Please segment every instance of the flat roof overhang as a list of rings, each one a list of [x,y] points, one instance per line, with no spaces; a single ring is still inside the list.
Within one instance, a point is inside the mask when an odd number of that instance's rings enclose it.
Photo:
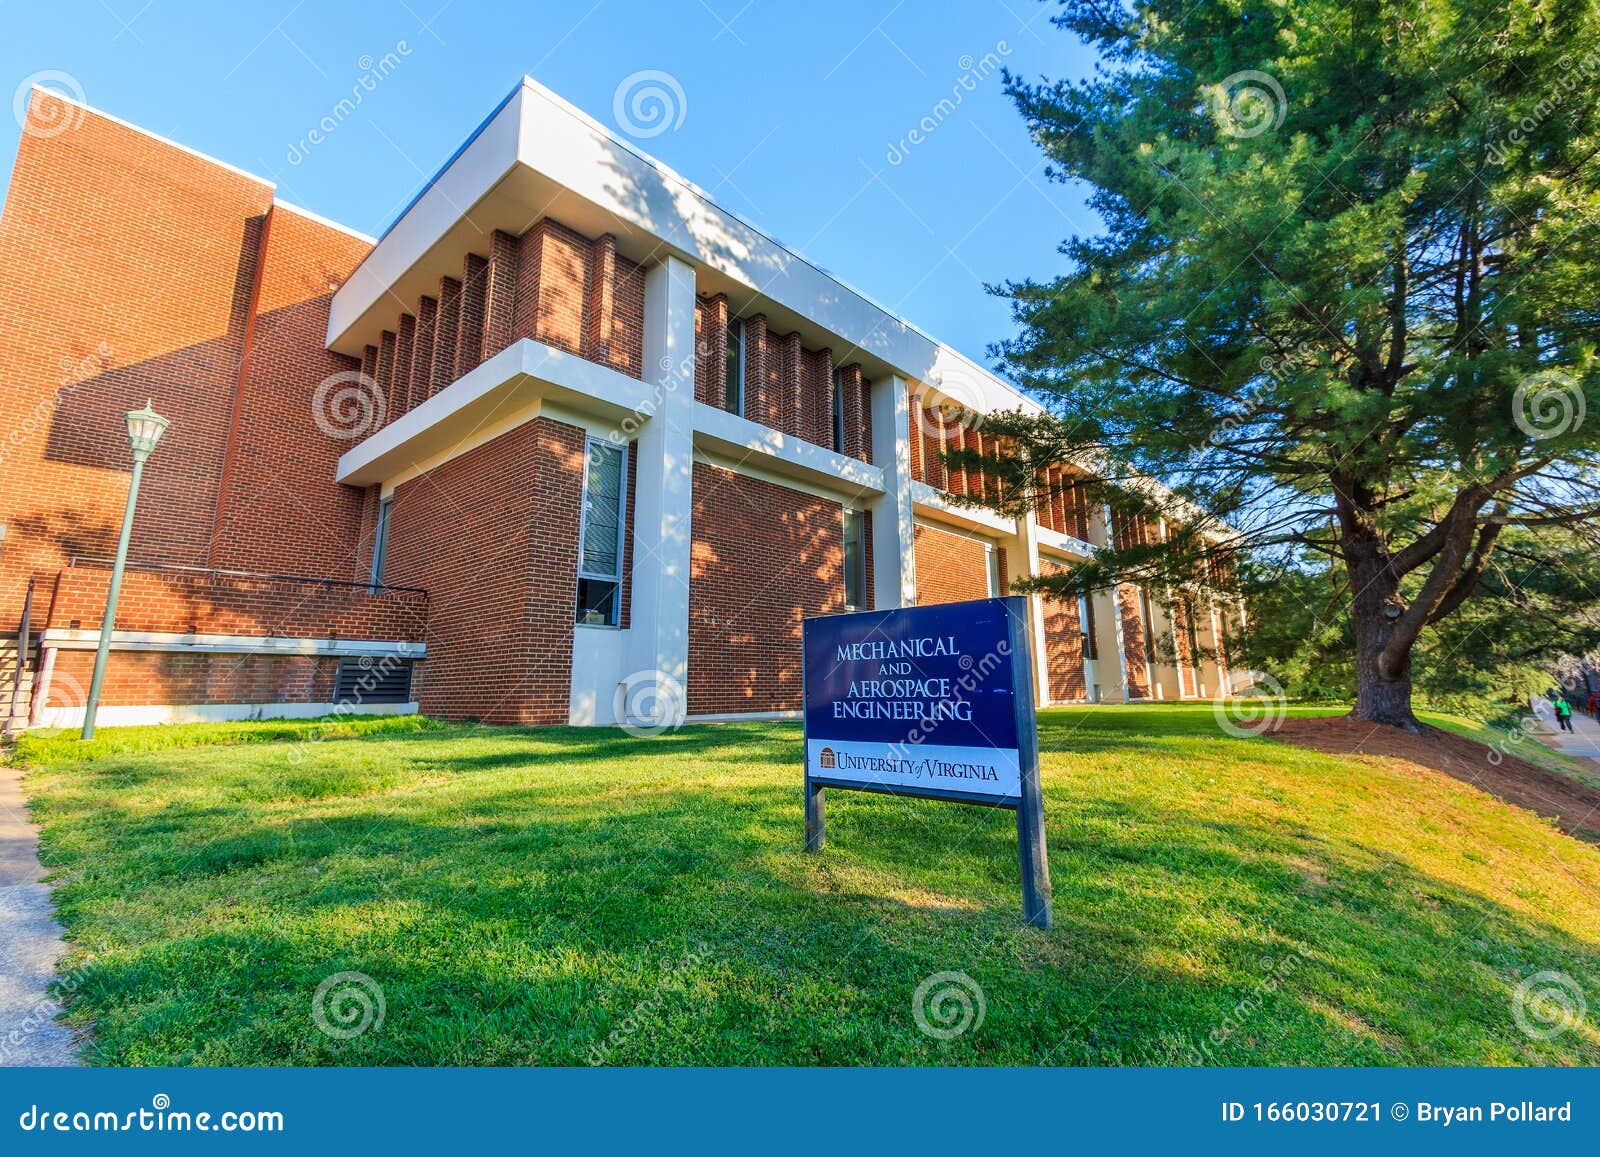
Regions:
[[[982,412],[1039,406],[998,377],[897,317],[722,207],[706,193],[539,84],[525,77],[404,211],[333,298],[327,335],[328,348],[356,357],[425,295],[435,295],[442,277],[460,277],[466,252],[485,253],[494,230],[519,235],[547,215],[590,236],[611,233],[622,256],[646,265],[671,254],[695,266],[698,293],[727,293],[736,313],[763,312],[777,332],[799,332],[808,347],[832,349],[835,365],[859,361],[871,380],[894,374],[935,386],[958,402]]]
[[[338,482],[359,486],[382,483],[409,472],[426,469],[430,462],[520,414],[526,421],[529,408],[547,404],[616,424],[621,432],[624,422],[639,422],[653,407],[653,389],[648,384],[581,357],[523,338],[341,455],[337,470]]]

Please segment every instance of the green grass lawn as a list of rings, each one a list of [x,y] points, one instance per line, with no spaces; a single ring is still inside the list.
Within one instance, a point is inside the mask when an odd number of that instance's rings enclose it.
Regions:
[[[70,739],[25,738],[19,748],[70,940],[71,1020],[94,1029],[88,1058],[109,1064],[675,1064],[1387,1064],[1600,1063],[1596,1018],[1545,1040],[1518,1031],[1512,997],[1522,979],[1548,970],[1570,976],[1600,1009],[1600,850],[1456,781],[1220,733],[1208,704],[1047,710],[1040,722],[1056,927],[1048,933],[1020,926],[1014,817],[1006,812],[833,791],[826,853],[803,855],[798,725],[709,724],[646,740],[598,730],[445,727],[420,720],[359,721],[307,742],[304,723],[104,731],[87,753]],[[984,1021],[950,1041],[918,1030],[912,995],[931,973],[960,971],[982,986]],[[383,991],[383,1023],[349,1040],[319,1032],[311,1013],[318,984],[344,971],[367,974]]]

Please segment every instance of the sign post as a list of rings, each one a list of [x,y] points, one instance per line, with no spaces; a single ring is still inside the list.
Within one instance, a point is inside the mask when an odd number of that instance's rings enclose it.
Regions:
[[[932,798],[1016,811],[1025,922],[1045,929],[1052,925],[1051,893],[1046,850],[1026,598],[1008,597],[961,603],[810,618],[804,621],[805,848],[819,853],[825,844],[825,790],[829,787]]]

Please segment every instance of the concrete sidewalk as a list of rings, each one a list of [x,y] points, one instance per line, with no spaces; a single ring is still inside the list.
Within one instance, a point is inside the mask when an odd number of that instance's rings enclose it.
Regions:
[[[1568,733],[1560,730],[1556,721],[1553,704],[1541,696],[1534,699],[1533,708],[1540,721],[1550,728],[1555,734],[1538,736],[1542,741],[1566,754],[1600,760],[1600,724],[1586,715],[1574,710],[1572,714],[1573,733]]]
[[[55,969],[66,949],[37,856],[37,831],[28,818],[20,786],[21,770],[0,765],[0,1066],[66,1066],[80,1064],[73,1034],[53,1018],[63,994]]]

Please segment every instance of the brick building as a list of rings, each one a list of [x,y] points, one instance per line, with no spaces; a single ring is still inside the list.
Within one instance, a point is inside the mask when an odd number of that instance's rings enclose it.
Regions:
[[[35,725],[79,722],[130,467],[120,414],[150,400],[173,424],[147,467],[100,716],[102,723],[409,710],[496,722],[599,724],[789,712],[799,707],[800,622],[808,614],[988,597],[1017,577],[1074,565],[1115,534],[1164,535],[1161,522],[1134,525],[1082,500],[1062,473],[1054,502],[1022,520],[955,505],[949,495],[982,493],[988,479],[945,469],[941,448],[984,445],[981,421],[956,416],[1034,405],[1005,383],[810,265],[531,80],[524,80],[376,241],[277,200],[271,183],[35,89],[0,227],[0,471],[0,694]],[[1123,586],[1071,604],[1033,599],[1040,701],[1206,697],[1227,682],[1224,609]]]

